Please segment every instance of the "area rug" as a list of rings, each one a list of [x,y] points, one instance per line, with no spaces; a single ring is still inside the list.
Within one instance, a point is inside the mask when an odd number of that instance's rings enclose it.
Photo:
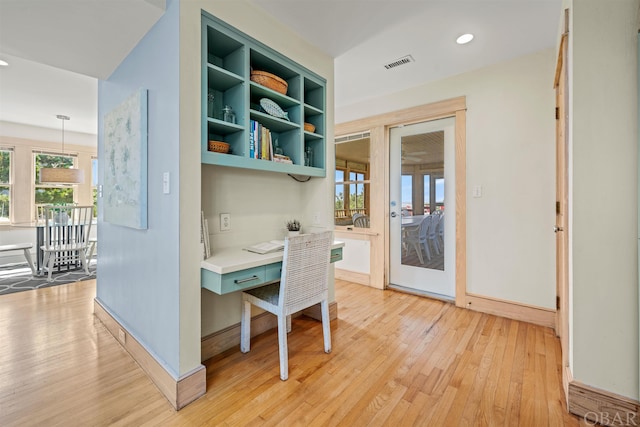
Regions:
[[[96,267],[95,260],[91,260],[89,267],[89,275],[82,269],[68,271],[54,272],[52,276],[53,282],[47,282],[47,275],[36,276],[32,276],[32,272],[26,263],[10,264],[0,266],[0,296],[5,294],[43,288],[74,282],[92,279],[96,279]]]

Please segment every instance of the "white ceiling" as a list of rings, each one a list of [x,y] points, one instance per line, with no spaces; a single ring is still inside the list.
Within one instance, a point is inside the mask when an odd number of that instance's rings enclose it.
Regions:
[[[0,59],[10,62],[8,67],[0,67],[0,121],[57,129],[59,137],[62,122],[55,117],[59,114],[70,116],[71,120],[65,123],[65,130],[95,135],[97,131],[97,78],[106,79],[139,41],[165,12],[165,0],[0,0]],[[2,128],[13,128],[4,124]]]
[[[303,38],[335,58],[335,103],[340,107],[495,63],[543,49],[555,47],[562,0],[250,0]],[[166,0],[0,0],[0,58],[10,62],[10,67],[0,67],[0,121],[61,129],[56,113],[72,116],[64,128],[73,131],[95,134],[97,125],[97,78],[106,78],[162,14]],[[408,54],[412,55],[416,62],[389,70],[383,65]],[[477,37],[469,44],[461,47],[455,44],[455,37],[470,31]]]
[[[258,5],[311,43],[321,48],[335,58],[335,103],[338,108],[368,99],[410,88],[429,81],[433,81],[548,48],[556,46],[562,0],[308,0],[252,0]],[[416,62],[388,70],[383,65],[410,54]],[[456,38],[465,33],[472,33],[476,36],[471,43],[461,46],[455,43]]]

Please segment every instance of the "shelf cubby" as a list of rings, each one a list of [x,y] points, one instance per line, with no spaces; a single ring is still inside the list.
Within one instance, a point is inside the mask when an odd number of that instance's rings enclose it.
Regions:
[[[326,176],[325,163],[326,151],[325,138],[326,80],[279,53],[203,11],[202,20],[202,149],[201,162],[205,164],[252,169],[310,176]],[[289,164],[257,159],[250,157],[251,119],[270,129],[272,141],[277,140],[280,148],[294,163]],[[259,70],[274,74],[287,82],[287,92],[283,94],[261,85],[251,80],[251,70]],[[287,113],[287,119],[270,115],[259,105],[262,98],[271,100]],[[209,152],[207,142],[212,139],[230,143],[230,154]],[[231,107],[237,117],[234,124],[222,120],[222,109],[227,105]],[[311,147],[314,160],[312,166],[304,166],[306,147]],[[314,132],[303,131],[304,122],[312,123],[316,128]]]

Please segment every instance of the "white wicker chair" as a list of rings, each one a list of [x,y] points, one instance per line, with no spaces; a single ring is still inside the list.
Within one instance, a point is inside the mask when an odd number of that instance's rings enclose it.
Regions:
[[[92,206],[45,206],[45,240],[41,248],[44,254],[43,266],[48,270],[48,281],[51,282],[54,264],[61,263],[76,263],[79,259],[87,275],[89,275],[88,264],[86,257],[87,246],[92,222]]]
[[[324,352],[331,353],[331,343],[328,301],[328,277],[331,246],[333,239],[331,230],[326,232],[289,237],[285,240],[285,244],[281,276],[280,282],[242,292],[241,350],[244,354],[250,350],[250,338],[251,304],[277,315],[280,364],[280,376],[282,380],[288,380],[288,360],[287,333],[290,329],[290,315],[319,303],[321,307],[324,342]]]

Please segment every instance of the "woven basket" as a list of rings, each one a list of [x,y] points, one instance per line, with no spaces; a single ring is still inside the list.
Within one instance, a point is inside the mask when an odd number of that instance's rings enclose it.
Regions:
[[[315,130],[315,126],[313,124],[305,122],[304,125],[304,130],[308,132],[312,132],[312,134]]]
[[[221,153],[228,153],[229,151],[230,146],[228,143],[221,141],[209,140],[208,145],[208,150],[211,151]]]
[[[266,87],[282,94],[286,95],[288,86],[287,82],[281,78],[273,74],[263,71],[256,70],[252,70],[251,73],[250,80],[256,83]]]

